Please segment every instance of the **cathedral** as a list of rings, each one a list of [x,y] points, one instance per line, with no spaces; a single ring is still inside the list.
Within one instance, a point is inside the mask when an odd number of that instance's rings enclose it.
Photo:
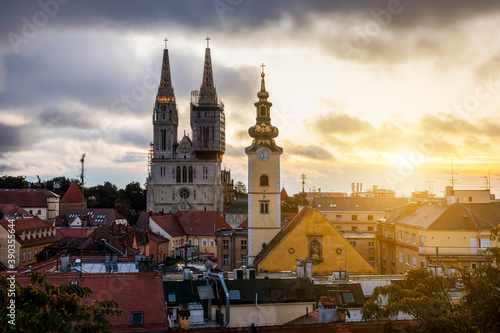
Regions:
[[[232,191],[232,182],[229,171],[221,170],[222,159],[225,152],[225,121],[224,104],[219,100],[213,78],[211,55],[207,37],[202,81],[200,90],[191,91],[190,116],[190,124],[192,132],[192,137],[185,134],[178,142],[178,130],[179,118],[170,71],[169,54],[166,45],[163,54],[163,59],[160,82],[153,111],[153,140],[150,145],[149,160],[149,172],[147,182],[147,203],[149,211],[169,213],[179,210],[210,211],[216,211],[221,214],[234,198]]]

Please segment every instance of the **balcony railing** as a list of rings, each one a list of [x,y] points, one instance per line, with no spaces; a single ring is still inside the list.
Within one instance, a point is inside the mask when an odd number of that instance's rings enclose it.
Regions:
[[[490,255],[486,248],[474,247],[447,247],[425,246],[419,246],[419,254],[430,255],[448,256],[452,255]]]

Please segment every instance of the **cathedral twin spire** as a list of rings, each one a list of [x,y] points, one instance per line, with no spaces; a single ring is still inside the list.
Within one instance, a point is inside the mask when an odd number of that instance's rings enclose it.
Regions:
[[[214,82],[210,50],[209,45],[210,38],[206,37],[207,45],[205,52],[203,75],[202,83],[200,89],[200,95],[199,102],[205,104],[219,103]],[[168,39],[165,38],[165,46],[162,65],[161,77],[157,95],[157,102],[175,102],[175,96],[171,79],[169,60],[169,56],[167,46]]]
[[[209,45],[210,38],[207,36],[207,47],[205,51],[205,57],[204,64],[203,77],[202,84],[200,88],[200,97],[199,102],[202,103],[212,104],[213,103],[217,104],[218,100],[215,86],[213,78],[212,64],[211,59],[211,55]]]
[[[175,102],[175,97],[171,79],[169,60],[169,56],[167,47],[167,43],[168,39],[165,38],[165,47],[163,56],[161,76],[160,83],[158,90],[157,97],[157,102]]]

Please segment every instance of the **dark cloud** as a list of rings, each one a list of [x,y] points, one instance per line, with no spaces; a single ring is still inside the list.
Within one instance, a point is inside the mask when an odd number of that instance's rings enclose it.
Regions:
[[[329,151],[322,147],[317,145],[304,145],[296,144],[288,140],[283,140],[283,147],[286,153],[290,155],[296,155],[307,158],[315,160],[328,161],[332,161],[336,159]]]
[[[26,128],[22,126],[13,126],[0,122],[0,154],[8,152],[17,151],[21,150],[27,147],[29,143],[28,132],[26,132]]]
[[[245,148],[241,146],[234,146],[226,143],[226,150],[225,154],[226,156],[241,157],[245,156]]]
[[[146,162],[147,160],[147,153],[127,152],[126,155],[114,160],[115,163],[127,163]]]
[[[236,131],[234,136],[236,140],[241,141],[246,141],[250,142],[251,138],[249,135],[248,130],[249,129],[242,129]],[[249,125],[248,127],[250,127]]]
[[[483,154],[491,154],[492,143],[500,136],[500,121],[496,118],[482,118],[475,121],[462,118],[452,114],[442,113],[435,115],[425,114],[417,124],[401,122],[397,124],[390,121],[385,121],[377,127],[365,125],[363,120],[341,113],[335,113],[325,117],[322,130],[317,130],[322,121],[307,124],[310,131],[315,130],[324,146],[333,148],[340,153],[353,153],[367,151],[387,152],[399,154],[411,152],[420,156],[437,157],[453,155],[460,156]],[[337,123],[345,123],[345,128],[341,131],[336,132],[325,130]],[[345,118],[349,121],[340,121]],[[289,152],[294,148],[288,148]]]
[[[11,172],[19,170],[18,169],[7,164],[2,164],[0,161],[0,173],[6,173]],[[0,158],[2,157],[0,154]]]
[[[454,134],[474,133],[473,134],[480,132],[476,125],[473,124],[465,119],[451,114],[444,113],[440,113],[437,115],[425,115],[421,118],[419,126],[422,132],[439,131],[443,133]]]
[[[316,121],[309,123],[309,128],[327,137],[335,134],[350,135],[356,135],[373,130],[373,126],[368,122],[360,119],[360,118],[343,113],[335,112],[331,112],[319,116]]]
[[[138,147],[146,149],[149,147],[149,142],[151,141],[152,133],[148,132],[142,132],[137,129],[125,128],[126,129],[121,129],[115,133],[110,133],[110,135],[106,135],[106,141],[116,143],[123,145],[127,144],[131,144]]]
[[[0,31],[10,32],[21,34],[24,18],[33,23],[33,17],[39,12],[47,12],[51,14],[46,25],[59,25],[88,28],[90,26],[121,29],[142,29],[170,23],[179,26],[184,26],[192,30],[223,28],[238,31],[245,28],[261,26],[267,24],[274,23],[284,17],[291,18],[297,26],[302,27],[309,17],[317,15],[362,16],[371,17],[371,13],[386,10],[391,6],[403,8],[400,14],[392,15],[391,24],[396,28],[415,25],[418,21],[433,22],[445,25],[455,21],[499,10],[500,2],[492,0],[488,1],[446,0],[439,1],[431,0],[410,1],[376,0],[331,1],[327,0],[308,1],[292,0],[250,1],[246,0],[234,1],[223,0],[211,1],[200,0],[192,1],[173,1],[125,2],[117,0],[103,2],[99,1],[72,1],[64,5],[54,6],[50,9],[44,9],[38,3],[57,3],[57,0],[48,0],[39,2],[27,1],[12,1],[2,4],[2,13],[0,17]],[[5,42],[7,33],[1,35]]]
[[[89,116],[80,110],[67,110],[63,111],[56,107],[52,108],[47,108],[42,111],[38,117],[41,126],[60,127],[72,127],[76,128],[87,129],[95,126],[94,118]]]
[[[496,81],[498,81],[500,73],[500,52],[494,55],[479,65],[476,69],[476,75],[478,79],[488,79],[492,78]]]
[[[255,94],[253,92],[260,88],[259,68],[256,66],[253,67],[249,66],[241,66],[237,67],[224,67],[214,68],[214,78],[219,96],[231,96],[231,99],[238,101],[243,104],[252,105],[256,100]],[[217,59],[212,56],[213,60]]]

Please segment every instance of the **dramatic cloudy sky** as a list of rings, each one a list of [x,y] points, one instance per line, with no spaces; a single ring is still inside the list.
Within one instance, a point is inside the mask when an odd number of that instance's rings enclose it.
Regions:
[[[133,180],[144,184],[147,173],[147,151],[152,135],[151,114],[159,77],[164,37],[168,37],[172,76],[181,120],[179,135],[190,131],[188,118],[190,91],[200,88],[206,35],[210,36],[215,80],[218,92],[226,107],[227,150],[223,165],[232,171],[233,179],[247,182],[245,147],[251,143],[246,129],[255,122],[254,104],[259,86],[260,63],[266,63],[266,82],[272,104],[272,123],[281,130],[276,142],[284,148],[282,159],[282,180],[290,194],[300,190],[300,174],[307,174],[306,188],[350,192],[350,182],[362,182],[365,188],[374,185],[396,189],[399,195],[430,186],[440,195],[450,179],[450,157],[453,156],[458,188],[481,189],[489,169],[494,193],[500,189],[500,119],[499,115],[500,97],[500,1],[419,0],[283,1],[228,0],[200,1],[105,1],[41,0],[3,2],[0,11],[0,174],[25,175],[31,180],[56,176],[78,177],[81,153],[87,153],[87,185],[95,185],[108,180],[122,187]]]

